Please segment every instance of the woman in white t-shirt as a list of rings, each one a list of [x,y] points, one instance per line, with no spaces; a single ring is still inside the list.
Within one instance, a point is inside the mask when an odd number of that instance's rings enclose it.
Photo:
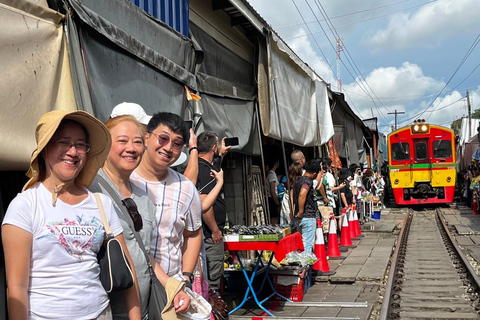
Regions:
[[[9,204],[2,226],[2,238],[4,250],[8,290],[7,295],[8,310],[10,319],[111,319],[108,296],[100,281],[97,254],[103,242],[105,232],[95,198],[87,189],[109,153],[111,142],[110,132],[100,121],[83,111],[69,112],[57,110],[43,114],[36,127],[37,148],[33,152],[29,170],[27,174],[30,178],[19,195]],[[132,266],[132,262],[124,240],[121,226],[110,199],[104,195],[100,195],[113,234],[120,242]],[[136,285],[125,291],[127,308],[130,319],[140,319],[139,302]]]

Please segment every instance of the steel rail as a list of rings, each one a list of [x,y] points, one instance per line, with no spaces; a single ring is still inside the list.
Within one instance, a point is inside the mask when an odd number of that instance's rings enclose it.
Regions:
[[[440,209],[436,209],[437,216],[443,227],[445,232],[448,236],[450,242],[455,250],[458,257],[460,257],[464,266],[468,271],[467,273],[469,276],[472,283],[475,287],[475,291],[478,291],[480,288],[480,279],[473,268],[470,264],[462,250],[448,228],[442,214],[441,215]]]
[[[412,213],[410,209],[406,216],[398,238],[395,246],[395,250],[392,256],[389,274],[387,282],[381,309],[379,317],[379,320],[388,320],[388,314],[392,292],[393,284],[397,267],[398,257],[401,245],[403,241],[403,238],[406,233],[405,231],[407,224],[408,220],[412,218]]]

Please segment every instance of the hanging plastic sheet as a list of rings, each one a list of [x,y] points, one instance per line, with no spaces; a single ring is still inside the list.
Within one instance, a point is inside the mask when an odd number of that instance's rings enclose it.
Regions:
[[[183,115],[187,105],[185,95],[184,84],[196,91],[196,78],[190,71],[194,69],[194,47],[191,41],[160,21],[146,15],[140,8],[129,2],[121,2],[110,0],[99,1],[85,0],[68,0],[74,11],[75,21],[82,50],[81,55],[76,54],[74,58],[77,63],[80,59],[84,64],[88,88],[91,97],[93,114],[103,121],[109,118],[112,109],[121,102],[134,102],[140,104],[148,114],[165,111]]]
[[[0,44],[0,70],[2,70],[2,80],[0,84],[0,95],[2,99],[2,112],[0,112],[0,125],[2,129],[2,136],[0,140],[0,170],[27,170],[31,153],[35,146],[35,125],[43,114],[54,109],[73,110],[77,108],[75,103],[65,36],[62,23],[65,17],[55,11],[29,1],[5,1],[9,4],[0,4]]]
[[[198,90],[201,100],[195,103],[192,118],[196,121],[196,132],[213,131],[221,137],[238,137],[240,145],[232,147],[232,150],[252,155],[260,155],[260,144],[255,115],[254,101],[256,97],[253,72],[253,65],[217,41],[211,36],[193,23],[190,23],[191,32],[194,43],[203,54],[203,60],[196,75]]]
[[[324,143],[333,136],[333,128],[327,96],[327,88],[325,82],[318,77],[309,66],[304,63],[293,52],[276,34],[272,33],[268,37],[268,46],[259,41],[259,54],[258,81],[261,122],[263,133],[267,136],[286,141],[301,146],[315,146]],[[264,54],[264,49],[268,54]]]

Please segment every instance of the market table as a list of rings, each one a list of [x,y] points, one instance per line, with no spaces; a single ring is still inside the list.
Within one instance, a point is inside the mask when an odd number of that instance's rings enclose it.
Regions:
[[[278,262],[284,259],[288,253],[298,250],[304,250],[301,233],[297,232],[296,233],[289,235],[278,241],[253,241],[249,242],[229,241],[224,241],[224,247],[226,250],[233,251],[237,257],[248,286],[243,301],[238,306],[229,312],[229,315],[241,308],[249,298],[249,293],[251,292],[254,299],[258,306],[268,314],[274,318],[273,314],[263,307],[263,303],[272,297],[276,295],[287,301],[291,302],[291,300],[279,294],[275,289],[272,282],[268,276],[272,260],[275,254]],[[261,292],[266,280],[274,292],[262,301],[258,300],[257,294],[253,288],[253,282],[257,273],[259,265],[262,263],[262,253],[266,250],[272,252],[264,273],[264,275],[259,292]],[[256,264],[251,276],[249,277],[241,260],[238,255],[238,251],[249,251],[251,250],[260,251],[258,254]]]

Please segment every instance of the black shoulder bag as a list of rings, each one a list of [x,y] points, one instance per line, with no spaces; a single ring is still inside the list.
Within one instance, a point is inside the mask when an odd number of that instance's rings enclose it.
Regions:
[[[95,198],[100,212],[105,231],[106,237],[102,246],[97,255],[98,262],[100,266],[100,279],[103,286],[107,293],[126,290],[134,285],[134,280],[133,273],[120,243],[113,235],[106,217],[102,201],[98,193],[94,193]]]
[[[124,205],[122,203],[117,191],[114,190],[103,177],[97,175],[97,180],[107,191],[115,202],[118,208],[120,209],[133,233],[138,244],[145,256],[151,280],[150,285],[149,310],[149,319],[155,320],[156,319],[162,319],[161,314],[167,303],[167,297],[165,289],[157,277],[150,262],[150,257],[146,250],[142,240],[135,228],[132,220]]]

